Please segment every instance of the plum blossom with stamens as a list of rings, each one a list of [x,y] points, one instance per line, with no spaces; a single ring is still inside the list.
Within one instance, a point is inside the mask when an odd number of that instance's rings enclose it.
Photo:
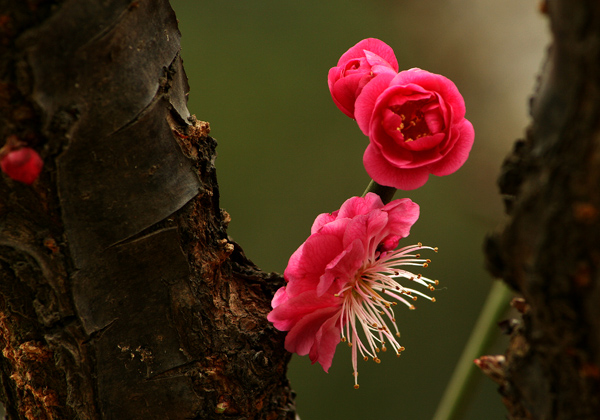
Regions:
[[[419,206],[409,199],[399,199],[384,205],[378,195],[369,192],[365,197],[351,197],[336,212],[320,214],[315,220],[309,237],[291,257],[284,274],[287,284],[276,292],[268,318],[278,330],[288,331],[285,342],[285,348],[300,355],[308,355],[313,363],[319,362],[325,371],[329,370],[338,342],[346,342],[351,348],[351,357],[356,388],[358,388],[358,358],[380,362],[377,353],[390,349],[399,356],[404,349],[398,341],[400,335],[396,322],[395,308],[399,303],[414,310],[413,302],[419,296],[432,301],[436,300],[417,289],[423,287],[432,291],[439,282],[414,273],[406,268],[413,267],[427,267],[431,260],[421,257],[421,252],[427,250],[437,252],[437,248],[424,246],[420,243],[396,249],[400,240],[408,236],[410,229],[419,217]]]

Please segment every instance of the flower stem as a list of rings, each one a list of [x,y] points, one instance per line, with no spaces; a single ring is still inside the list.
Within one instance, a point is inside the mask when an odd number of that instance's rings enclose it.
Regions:
[[[507,310],[512,293],[502,281],[496,281],[492,287],[469,339],[462,353],[440,403],[434,415],[433,420],[457,420],[459,415],[470,393],[477,369],[473,361],[484,353],[492,342],[497,332],[497,326],[498,318]]]
[[[363,193],[362,197],[366,196],[367,193],[372,192],[378,194],[385,205],[392,200],[396,190],[395,188],[381,185],[376,183],[372,179],[367,188]]]

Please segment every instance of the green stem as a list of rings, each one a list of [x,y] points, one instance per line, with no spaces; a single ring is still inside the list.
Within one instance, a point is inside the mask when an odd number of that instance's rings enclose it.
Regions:
[[[383,202],[385,204],[389,203],[392,199],[396,191],[396,188],[384,186],[376,183],[372,179],[367,188],[364,192],[362,196],[365,197],[368,192],[372,192],[378,194]]]
[[[498,330],[497,325],[498,319],[506,310],[512,294],[506,285],[500,281],[496,281],[493,285],[469,339],[458,362],[440,403],[432,420],[457,420],[471,390],[473,382],[476,377],[477,368],[473,361],[478,357],[484,354],[494,339]]]

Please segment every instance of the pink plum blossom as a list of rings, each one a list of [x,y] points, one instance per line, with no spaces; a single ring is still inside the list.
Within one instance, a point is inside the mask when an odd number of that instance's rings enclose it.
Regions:
[[[43,166],[43,161],[37,152],[31,148],[27,147],[24,147],[9,151],[0,158],[0,167],[4,173],[14,180],[27,184],[31,184],[38,178]]]
[[[391,47],[377,39],[369,38],[361,41],[344,53],[339,60],[337,66],[330,69],[328,76],[328,84],[333,100],[340,110],[350,118],[354,118],[354,108],[356,99],[364,87],[377,75],[384,73],[396,74],[399,68],[397,60]]]
[[[370,141],[363,158],[365,169],[372,179],[379,184],[405,190],[415,189],[425,184],[430,174],[441,176],[451,174],[460,168],[468,158],[474,139],[474,130],[472,125],[465,117],[465,106],[463,98],[453,82],[443,76],[414,68],[397,74],[382,73],[368,83],[357,98],[355,105],[355,118],[362,132],[369,137]]]
[[[384,205],[379,196],[369,192],[364,198],[354,197],[347,200],[338,211],[319,215],[312,226],[311,234],[291,257],[284,273],[286,285],[277,291],[272,302],[273,309],[267,317],[277,329],[288,332],[285,342],[285,348],[300,355],[308,355],[313,363],[319,362],[325,371],[329,370],[338,342],[346,342],[351,348],[351,356],[356,388],[358,388],[357,375],[358,353],[365,361],[370,358],[379,363],[378,353],[390,347],[397,356],[405,349],[397,341],[399,336],[394,309],[399,302],[414,310],[412,302],[419,296],[436,301],[417,290],[401,285],[400,280],[408,280],[433,290],[438,282],[410,272],[401,267],[408,266],[427,266],[430,260],[422,259],[418,251],[426,249],[437,251],[437,249],[418,244],[396,249],[400,240],[408,235],[419,214],[419,206],[409,199],[398,199]]]

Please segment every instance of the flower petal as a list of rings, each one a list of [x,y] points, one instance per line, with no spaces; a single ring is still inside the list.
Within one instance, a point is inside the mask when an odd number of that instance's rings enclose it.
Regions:
[[[350,245],[328,264],[323,275],[320,278],[317,288],[317,296],[320,297],[331,288],[332,284],[337,280],[343,284],[346,284],[354,278],[357,271],[363,263],[365,259],[365,247],[360,239],[355,239]],[[335,291],[330,291],[330,293],[337,293],[340,287],[338,286]]]
[[[368,38],[360,41],[343,54],[338,61],[338,66],[342,65],[346,62],[353,59],[364,57],[366,51],[373,53],[382,58],[387,63],[397,72],[399,69],[398,63],[392,48],[384,42],[375,38]]]
[[[429,171],[436,176],[444,176],[455,172],[466,162],[474,142],[474,129],[471,123],[465,119],[461,125],[456,129],[458,138],[455,144],[443,159],[429,165]]]
[[[369,145],[366,150],[363,159],[364,166],[367,172],[375,182],[381,185],[388,186],[404,190],[410,190],[418,188],[425,184],[429,176],[429,172],[427,167],[421,167],[410,169],[402,169],[391,165],[374,146]]]
[[[339,319],[340,307],[327,307],[318,309],[307,315],[294,325],[286,336],[285,345],[286,350],[290,352],[294,352],[302,356],[308,354],[313,346],[316,342],[316,335],[326,321],[334,317],[334,322]],[[331,331],[331,328],[326,332],[330,334],[333,332],[336,336],[338,342],[339,341],[340,327]],[[332,359],[333,354],[329,355]],[[324,359],[326,358],[324,354]]]
[[[382,92],[388,87],[390,82],[394,79],[394,75],[389,73],[383,73],[374,78],[366,85],[358,96],[355,103],[354,116],[363,134],[369,136],[371,128],[371,121],[375,107]]]
[[[340,341],[340,334],[341,328],[338,323],[339,319],[339,313],[338,316],[333,316],[323,323],[321,327],[318,331],[315,337],[315,341],[309,353],[312,363],[319,362],[326,373],[327,373],[331,365],[336,348]]]
[[[299,322],[304,318],[309,315],[324,308],[339,307],[341,304],[341,300],[333,295],[325,295],[317,298],[315,290],[308,290],[297,296],[291,298],[276,307],[268,314],[267,319],[274,324],[277,329],[281,331],[289,331]]]
[[[373,193],[369,193],[364,197],[353,197],[345,201],[340,208],[338,215],[341,218],[353,218],[358,215],[364,215],[375,209],[382,208],[383,203],[378,195]]]

